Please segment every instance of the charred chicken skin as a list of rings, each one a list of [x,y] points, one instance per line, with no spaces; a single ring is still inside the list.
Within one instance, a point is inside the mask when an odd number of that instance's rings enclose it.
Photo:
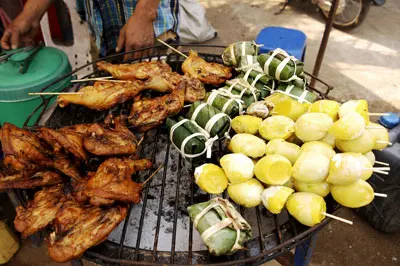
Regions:
[[[47,170],[43,170],[35,173],[20,171],[16,173],[8,175],[0,176],[0,190],[19,189],[28,189],[38,187],[51,185],[63,183],[64,181],[59,173]]]
[[[69,158],[64,155],[59,155],[54,158],[54,163],[53,167],[65,175],[72,178],[73,179],[78,181],[83,180],[83,178],[78,169],[78,165]]]
[[[184,101],[188,103],[193,103],[197,101],[202,100],[204,99],[206,95],[206,91],[204,86],[201,82],[201,81],[195,78],[190,78],[184,75],[184,79],[186,82],[185,96]]]
[[[113,64],[103,61],[97,63],[97,67],[101,70],[103,70],[111,74],[114,78],[126,80],[131,79],[139,79],[143,80],[148,79],[153,76],[156,76],[164,72],[172,72],[171,68],[168,64],[156,61],[144,62],[137,63],[131,64]]]
[[[45,188],[40,191],[36,192],[33,200],[29,201],[27,207],[18,206],[16,209],[17,214],[14,223],[16,230],[22,233],[23,237],[26,237],[44,228],[54,220],[57,212],[63,203],[66,199],[63,190],[63,185],[58,185],[46,188]]]
[[[206,62],[204,59],[198,56],[197,52],[191,50],[189,53],[189,57],[183,62],[182,67],[182,71],[188,76],[192,78],[197,78],[202,82],[206,84],[218,85],[224,82],[232,76],[231,68],[222,65],[222,64]]]

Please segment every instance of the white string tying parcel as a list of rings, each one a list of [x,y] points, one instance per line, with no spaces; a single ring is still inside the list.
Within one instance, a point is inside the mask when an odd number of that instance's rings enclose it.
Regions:
[[[234,46],[235,45],[231,45],[230,47],[230,51],[232,59],[232,64],[235,66],[237,63],[235,55]]]
[[[245,56],[246,54],[246,42],[242,42],[241,45],[241,56]]]
[[[286,57],[285,58],[285,59],[281,61],[275,71],[275,75],[274,75],[276,79],[284,82],[288,82],[299,77],[296,76],[296,63],[297,59],[295,57],[291,56],[288,54],[283,50],[279,48],[276,48],[266,61],[264,65],[264,72],[268,74],[269,76],[269,68],[272,61],[275,57],[276,55],[280,54]],[[294,66],[294,71],[292,76],[285,80],[280,79],[280,75],[282,71],[290,61],[292,61]]]
[[[221,111],[225,113],[226,113],[227,110],[231,103],[236,102],[238,106],[239,115],[240,113],[241,115],[244,111],[243,110],[243,104],[242,106],[243,101],[239,99],[237,99],[237,95],[234,95],[235,97],[230,97],[229,93],[230,94],[232,95],[234,94],[232,94],[221,88],[221,90],[213,90],[209,96],[207,100],[207,102],[209,105],[213,105],[214,101],[218,95],[224,96],[229,98],[229,99],[223,106]]]
[[[258,89],[249,85],[247,81],[243,80],[243,82],[242,83],[240,79],[236,79],[231,85],[228,89],[229,93],[231,93],[233,88],[237,85],[239,85],[243,87],[240,94],[239,95],[239,99],[242,99],[243,96],[246,91],[250,91],[255,101],[259,100],[258,99],[255,93]],[[227,84],[230,84],[231,81],[227,81]]]

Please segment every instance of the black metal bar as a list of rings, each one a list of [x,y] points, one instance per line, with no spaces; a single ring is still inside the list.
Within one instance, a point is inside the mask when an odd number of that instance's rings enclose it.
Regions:
[[[331,30],[333,25],[333,21],[339,2],[339,0],[332,0],[331,8],[330,9],[326,23],[325,29],[323,35],[318,53],[314,67],[313,74],[313,75],[318,77],[322,62],[328,42],[330,33]],[[310,86],[313,87],[315,86],[315,79],[311,79]]]
[[[264,238],[264,234],[262,228],[262,224],[260,216],[260,211],[259,206],[256,206],[256,215],[258,228],[259,234],[260,248],[261,252],[263,251],[265,247]]]
[[[174,211],[173,230],[172,237],[171,252],[170,263],[174,263],[175,249],[176,241],[177,221],[178,214],[179,198],[180,193],[179,192],[181,177],[181,169],[182,157],[179,153],[178,168],[178,170],[176,186],[175,202]]]
[[[187,263],[191,265],[192,263],[192,259],[193,251],[192,247],[193,235],[193,224],[190,218],[189,230],[189,234],[188,253],[188,259]],[[190,182],[190,206],[193,205],[194,201],[194,179],[192,178]]]
[[[282,237],[282,231],[281,231],[278,219],[278,215],[273,214],[275,215],[273,215],[274,219],[274,223],[276,228],[277,235],[278,237],[279,243],[282,243],[283,242]]]

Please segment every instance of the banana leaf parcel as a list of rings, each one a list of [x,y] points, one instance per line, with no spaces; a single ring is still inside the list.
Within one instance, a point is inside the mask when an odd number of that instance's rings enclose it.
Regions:
[[[208,104],[217,108],[222,111],[222,112],[227,114],[232,118],[242,113],[243,113],[243,101],[239,99],[234,98],[230,98],[228,94],[221,90],[214,90],[212,91],[207,93],[206,96],[206,100]]]
[[[260,54],[258,57],[258,61],[261,66],[266,74],[267,74],[271,77],[276,79],[276,80],[288,82],[299,77],[303,77],[303,70],[304,64],[300,61],[293,57],[288,55],[286,52],[278,48],[273,51],[271,51],[267,54]]]
[[[316,93],[308,90],[305,87],[301,82],[296,80],[295,82],[285,83],[280,83],[275,91],[276,92],[282,93],[287,95],[291,97],[301,103],[312,103],[317,100],[318,96]]]
[[[256,70],[250,69],[245,72],[239,74],[239,78],[241,78],[247,81],[250,85],[251,86],[257,88],[260,93],[260,98],[262,99],[268,96],[275,88],[275,80],[263,72],[258,71]]]
[[[230,45],[226,48],[225,49],[222,55],[222,58],[225,65],[230,66],[238,66],[240,62],[241,57],[243,57],[247,55],[257,55],[259,51],[259,45],[258,45],[253,41],[243,41],[245,42],[240,42],[234,43]]]
[[[186,117],[194,122],[210,134],[211,139],[216,136],[220,137],[224,136],[224,134],[230,130],[230,120],[231,120],[229,116],[213,106],[209,105],[205,102],[197,101],[192,104],[188,113]]]
[[[251,239],[252,235],[251,227],[229,201],[218,197],[209,201],[193,205],[188,207],[188,213],[195,227],[201,235],[203,241],[211,254],[216,256],[225,255],[230,255],[243,248],[243,244],[247,241]]]
[[[230,80],[226,81],[226,86],[219,89],[221,91],[222,91],[227,94],[230,95],[230,98],[234,98],[242,100],[244,103],[244,107],[246,108],[252,103],[259,100],[261,95],[260,91],[256,88],[251,86],[245,80],[241,79],[232,79],[234,80]]]

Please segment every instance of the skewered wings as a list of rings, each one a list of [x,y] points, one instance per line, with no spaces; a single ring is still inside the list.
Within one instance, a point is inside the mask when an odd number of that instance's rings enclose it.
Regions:
[[[207,62],[205,60],[198,56],[197,52],[191,50],[189,53],[189,57],[183,62],[182,66],[182,70],[186,75],[190,77],[199,79],[202,83],[209,84],[218,85],[224,82],[232,76],[231,72],[231,68],[222,65],[217,63],[213,63]]]
[[[56,172],[46,170],[40,171],[35,173],[30,171],[24,172],[26,171],[19,171],[18,173],[8,174],[10,175],[1,176],[2,175],[0,172],[0,190],[17,189],[26,189],[50,185],[63,183],[64,180],[62,179],[61,175]]]

